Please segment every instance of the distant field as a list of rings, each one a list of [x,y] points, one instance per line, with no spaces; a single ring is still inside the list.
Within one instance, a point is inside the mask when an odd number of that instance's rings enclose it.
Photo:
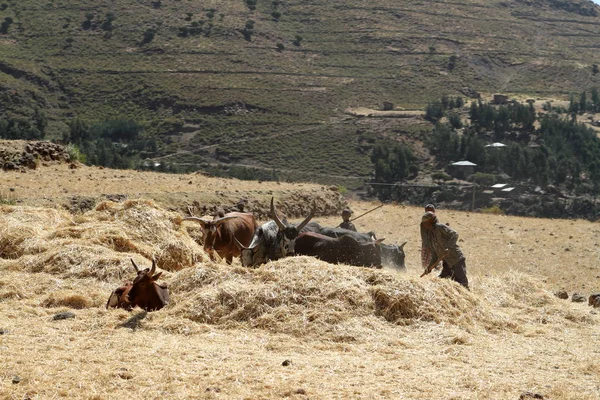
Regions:
[[[329,399],[516,399],[524,392],[539,393],[550,399],[598,399],[600,370],[596,361],[600,318],[593,308],[554,297],[553,292],[562,289],[587,295],[600,292],[598,241],[600,233],[597,223],[578,220],[546,220],[438,210],[439,218],[459,232],[473,291],[468,292],[452,282],[430,276],[420,279],[419,230],[421,208],[388,205],[356,221],[359,230],[374,230],[388,242],[406,241],[407,273],[331,265],[306,257],[286,258],[255,269],[210,262],[193,238],[199,234],[196,225],[182,221],[177,201],[193,178],[196,199],[221,191],[252,196],[258,191],[281,191],[292,197],[296,190],[317,194],[331,189],[316,185],[263,183],[85,168],[73,170],[52,165],[24,174],[2,172],[0,193],[10,193],[25,204],[43,204],[36,199],[47,197],[43,206],[0,205],[0,351],[3,357],[0,397],[10,399],[105,399],[124,396],[134,399],[304,398]],[[158,312],[107,310],[103,307],[111,291],[132,274],[129,257],[146,267],[154,255],[171,290],[172,304]],[[61,189],[82,196],[95,196],[104,191],[131,194],[130,199],[120,203],[106,201],[81,215],[52,207],[60,204]],[[378,204],[352,201],[349,205],[357,216]],[[340,222],[338,216],[317,217],[318,221],[331,226]],[[72,311],[74,319],[52,320],[55,313]]]

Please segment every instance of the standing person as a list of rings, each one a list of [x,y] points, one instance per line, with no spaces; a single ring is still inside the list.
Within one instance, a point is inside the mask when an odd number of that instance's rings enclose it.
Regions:
[[[342,211],[342,216],[343,222],[338,226],[341,228],[349,230],[356,232],[357,231],[354,225],[350,220],[351,214],[352,216],[352,211],[348,208],[347,208]]]
[[[422,244],[421,253],[422,265],[424,269],[428,268],[430,263],[433,261],[431,251],[424,246],[425,241],[424,236],[424,230],[421,222],[421,232]],[[435,214],[436,212],[435,206],[432,204],[427,204],[425,207],[425,212],[431,212]],[[444,258],[442,261],[442,266],[446,268],[450,268]],[[440,265],[438,264],[434,269],[439,269]],[[445,224],[449,227],[449,222]]]
[[[428,211],[423,215],[421,223],[421,231],[423,243],[423,248],[431,253],[431,263],[443,256],[445,262],[443,266],[440,278],[449,278],[459,283],[468,289],[469,288],[466,268],[465,257],[457,243],[458,237],[458,233],[448,226],[444,224],[439,223],[435,213]]]

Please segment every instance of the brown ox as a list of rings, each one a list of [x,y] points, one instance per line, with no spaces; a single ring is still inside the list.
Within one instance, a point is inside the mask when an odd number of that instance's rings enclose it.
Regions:
[[[208,253],[211,260],[215,259],[213,252],[215,251],[220,257],[225,259],[228,263],[232,263],[232,258],[240,256],[240,250],[235,243],[235,239],[244,246],[248,246],[258,225],[253,215],[248,213],[232,212],[224,215],[223,217],[212,220],[193,216],[184,218],[184,220],[192,220],[201,223],[204,240],[204,250]]]
[[[139,269],[135,262],[131,259],[132,264],[138,274],[132,282],[129,282],[113,291],[106,304],[106,308],[122,308],[131,311],[136,305],[146,311],[154,311],[162,308],[169,303],[169,291],[166,284],[159,285],[156,282],[163,273],[154,274],[156,270],[156,264],[154,260],[151,269],[147,268],[142,270]]]

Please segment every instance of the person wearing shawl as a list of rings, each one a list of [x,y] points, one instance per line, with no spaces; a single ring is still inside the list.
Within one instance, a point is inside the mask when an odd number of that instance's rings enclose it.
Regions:
[[[439,223],[435,213],[430,211],[423,213],[421,224],[421,234],[424,248],[426,252],[430,253],[430,263],[442,257],[445,262],[439,277],[442,278],[449,278],[459,283],[468,289],[469,287],[466,269],[465,256],[457,243],[458,239],[458,233],[448,226],[444,224]]]

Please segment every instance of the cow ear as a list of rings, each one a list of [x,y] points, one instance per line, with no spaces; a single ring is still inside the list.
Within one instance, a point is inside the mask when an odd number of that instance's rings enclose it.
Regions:
[[[158,273],[151,277],[151,280],[154,281],[158,280],[160,276],[161,276],[163,272],[162,271]]]

